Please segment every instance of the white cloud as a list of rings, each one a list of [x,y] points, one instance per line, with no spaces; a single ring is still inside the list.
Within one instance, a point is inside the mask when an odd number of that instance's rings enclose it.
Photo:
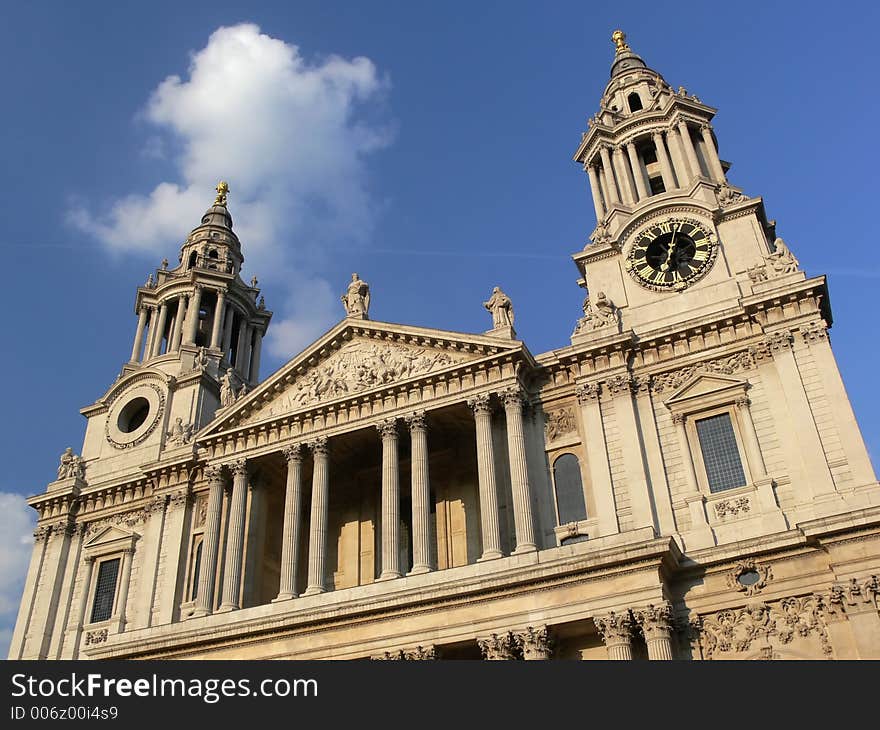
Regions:
[[[296,46],[263,34],[255,24],[244,24],[216,29],[205,47],[192,55],[187,77],[168,76],[153,92],[141,116],[152,127],[141,154],[162,154],[177,167],[178,180],[159,183],[150,194],[133,194],[110,202],[102,214],[79,202],[68,210],[68,220],[115,252],[148,252],[157,258],[170,255],[212,201],[213,187],[220,178],[230,181],[230,206],[250,272],[256,272],[264,283],[286,282],[294,271],[303,290],[325,294],[330,285],[313,275],[322,262],[322,250],[335,243],[358,244],[368,239],[375,223],[376,207],[368,192],[364,157],[391,142],[390,127],[371,120],[380,114],[388,85],[369,59],[331,56],[309,63]],[[287,302],[266,302],[280,312],[270,328],[269,351],[287,357],[342,314],[341,307],[330,308],[323,299],[314,311],[299,293]]]
[[[27,505],[24,496],[0,491],[0,657],[7,656],[12,632],[21,600],[23,585],[29,563],[33,545],[33,532],[35,520],[35,512]]]

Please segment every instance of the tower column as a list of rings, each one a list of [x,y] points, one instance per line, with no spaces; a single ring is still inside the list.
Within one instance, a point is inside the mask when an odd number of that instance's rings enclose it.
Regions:
[[[143,305],[139,311],[138,322],[130,360],[132,362],[140,362],[140,353],[143,342],[143,338],[147,317],[147,308]]]
[[[666,139],[673,168],[678,184],[678,188],[685,188],[691,179],[691,171],[687,162],[683,148],[683,143],[679,131],[674,127],[667,131]]]
[[[616,145],[613,151],[613,160],[618,181],[620,185],[620,190],[624,203],[631,205],[635,202],[635,196],[632,184],[623,155],[623,151],[620,145]]]
[[[154,335],[152,339],[152,345],[150,357],[154,357],[161,355],[162,343],[162,339],[167,319],[167,305],[164,301],[159,307],[157,324]]]
[[[249,372],[250,379],[255,382],[259,381],[259,375],[262,338],[263,334],[260,329],[255,327],[254,330],[254,341]]]
[[[328,459],[327,438],[320,438],[308,444],[313,454],[313,469],[308,566],[308,582],[307,589],[303,595],[311,595],[325,592],[324,576],[329,490]]]
[[[608,207],[620,201],[616,186],[609,148],[606,144],[600,148],[600,154],[602,159],[605,182],[606,202]]]
[[[221,467],[215,466],[209,466],[205,471],[205,476],[209,483],[209,490],[202,548],[202,554],[196,602],[193,617],[203,616],[212,613],[214,602],[214,589],[216,577],[219,541],[220,535],[224,485],[224,481]]]
[[[649,196],[641,163],[634,142],[627,142],[625,145],[634,178],[638,200],[643,200]]]
[[[179,350],[181,342],[183,327],[183,323],[186,311],[186,303],[187,299],[186,295],[182,294],[178,298],[177,314],[176,312],[172,335],[172,340],[170,350],[175,351]]]
[[[224,315],[224,331],[222,343],[222,351],[227,360],[231,365],[232,356],[230,352],[234,315],[235,309],[230,303]]]
[[[602,199],[598,175],[595,165],[589,163],[585,166],[589,177],[593,202],[597,219],[597,223],[601,223],[604,219],[605,213],[604,205]]]
[[[242,317],[239,328],[237,349],[235,365],[244,381],[248,379],[247,367],[248,365],[247,361],[248,349],[247,339],[248,335],[248,324],[246,319]]]
[[[379,580],[387,580],[401,577],[399,562],[400,501],[398,450],[398,437],[396,419],[388,419],[377,424],[382,442],[382,547],[381,562],[382,568]]]
[[[677,187],[671,164],[662,132],[653,132],[652,137],[661,171],[661,175],[665,190],[669,191],[673,190]]]
[[[287,464],[287,481],[285,494],[279,593],[275,600],[280,601],[296,597],[296,578],[301,517],[302,489],[302,446],[298,444],[282,450]]]
[[[428,456],[426,432],[426,420],[424,412],[418,412],[408,417],[411,439],[411,493],[413,537],[413,567],[409,574],[419,574],[433,570],[430,548],[430,493]]]
[[[187,343],[195,344],[196,340],[199,322],[199,315],[202,291],[202,285],[196,283],[191,301],[191,305],[188,309],[188,329],[186,339]]]
[[[523,395],[518,386],[507,390],[502,395],[506,417],[508,446],[516,539],[516,546],[512,554],[536,551],[530,489],[528,476],[525,441],[522,417]]]
[[[233,474],[233,488],[227,534],[222,601],[219,611],[230,611],[240,608],[240,586],[241,582],[248,481],[247,459],[240,459],[232,463],[231,467]]]
[[[492,433],[490,395],[486,393],[475,396],[467,402],[475,414],[480,513],[481,517],[482,552],[481,561],[502,557],[500,537],[498,501]]]
[[[692,139],[690,134],[689,127],[686,121],[682,119],[678,121],[678,128],[684,152],[691,169],[693,177],[697,177],[701,175],[701,168]]]
[[[711,125],[703,124],[700,128],[703,139],[706,149],[706,156],[710,170],[717,182],[725,182],[726,180],[724,171],[716,148],[711,129]]]
[[[212,348],[219,348],[220,344],[221,327],[221,323],[225,310],[225,290],[219,288],[217,291],[210,346]]]

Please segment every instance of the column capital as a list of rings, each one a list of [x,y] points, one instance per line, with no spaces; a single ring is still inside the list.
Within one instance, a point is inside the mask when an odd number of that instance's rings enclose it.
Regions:
[[[712,125],[706,122],[703,122],[699,124],[699,128],[701,132],[711,132],[713,128]]]
[[[215,464],[210,464],[204,467],[203,475],[209,484],[213,485],[218,483],[222,484],[224,480],[223,469],[223,465]]]
[[[735,403],[738,409],[745,410],[750,406],[751,402],[748,396],[743,395],[736,398]]]
[[[194,283],[193,287],[193,291],[197,293],[200,293],[206,288],[204,284],[200,283]]]
[[[301,462],[303,458],[303,445],[299,443],[287,446],[282,449],[282,454],[288,463],[295,462]]]
[[[628,610],[624,612],[619,612],[611,611],[604,615],[592,617],[604,643],[608,647],[620,644],[629,644],[632,636],[632,618]]]
[[[627,373],[618,375],[608,379],[605,384],[610,392],[614,397],[628,394],[632,394],[634,382],[631,374]]]
[[[793,336],[791,331],[787,330],[781,330],[767,334],[764,338],[761,343],[764,347],[769,349],[770,353],[774,355],[792,347],[793,341]]]
[[[499,396],[506,410],[514,409],[518,408],[522,409],[525,404],[525,396],[522,390],[519,386],[511,386],[499,392]]]
[[[241,458],[232,462],[227,465],[234,477],[247,476],[247,459]]]
[[[502,634],[493,633],[487,637],[476,639],[485,660],[509,660],[515,658],[515,650],[516,644],[514,636],[509,632]]]
[[[658,605],[650,604],[643,608],[633,609],[632,613],[646,640],[658,638],[667,638],[674,627],[672,609],[668,603]]]
[[[328,441],[327,437],[319,437],[308,442],[307,445],[312,452],[314,456],[327,456],[328,452]]]
[[[491,402],[491,393],[480,393],[468,399],[467,403],[475,415],[491,413],[492,409]]]
[[[411,431],[426,431],[427,429],[426,411],[417,411],[405,417],[405,419]]]
[[[586,383],[576,387],[575,392],[578,402],[582,405],[594,402],[598,402],[601,390],[601,387],[599,383]]]
[[[379,432],[383,440],[387,438],[397,438],[398,434],[398,418],[389,418],[381,421],[376,424],[377,431]]]
[[[542,660],[551,658],[553,644],[553,640],[550,638],[547,626],[533,627],[529,626],[523,631],[515,633],[516,642],[523,654],[523,658],[527,660]]]
[[[672,419],[673,423],[677,425],[683,425],[686,421],[686,415],[683,413],[672,413]]]
[[[817,321],[800,330],[802,336],[805,342],[812,344],[818,341],[827,339],[828,337],[827,329],[824,323]]]

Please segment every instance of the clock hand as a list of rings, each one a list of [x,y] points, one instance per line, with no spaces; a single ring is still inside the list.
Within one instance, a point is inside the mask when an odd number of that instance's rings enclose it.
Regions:
[[[667,250],[667,255],[665,263],[661,266],[661,270],[665,272],[669,269],[671,259],[676,246],[675,237],[677,232],[677,228],[673,228],[672,237],[671,241]]]

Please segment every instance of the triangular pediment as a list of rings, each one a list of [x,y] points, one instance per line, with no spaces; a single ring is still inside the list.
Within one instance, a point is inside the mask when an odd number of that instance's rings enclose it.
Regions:
[[[90,548],[99,546],[119,540],[131,540],[134,535],[132,532],[121,528],[117,526],[107,526],[89,539],[83,547]]]
[[[674,392],[665,402],[668,406],[698,398],[703,398],[733,391],[744,391],[748,386],[748,382],[738,378],[714,373],[697,373]]]
[[[345,320],[270,376],[253,391],[217,413],[217,418],[198,435],[200,439],[233,425],[242,426],[300,412],[430,376],[487,358],[495,358],[501,353],[519,352],[525,348],[520,341],[484,335],[475,335],[364,320]]]

